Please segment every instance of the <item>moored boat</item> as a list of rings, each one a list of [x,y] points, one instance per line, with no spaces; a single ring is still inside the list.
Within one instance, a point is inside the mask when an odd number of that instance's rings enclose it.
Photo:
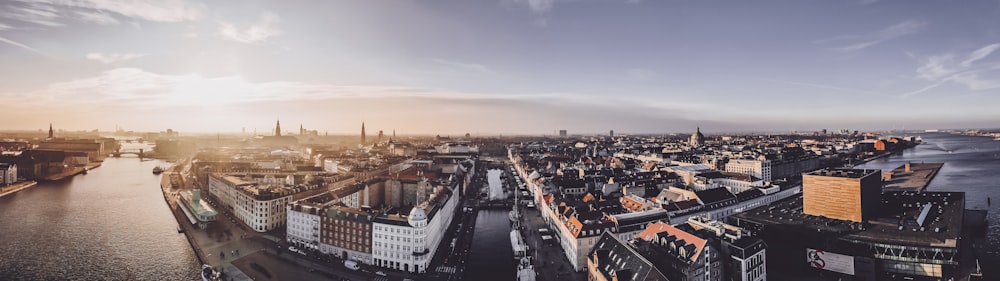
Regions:
[[[534,270],[532,263],[532,259],[530,256],[526,256],[521,258],[519,264],[517,268],[517,281],[536,281],[536,273]]]
[[[158,166],[157,166],[153,168],[152,172],[155,176],[156,175],[160,174],[165,171],[164,170],[162,167]]]
[[[221,273],[217,271],[211,266],[205,263],[202,267],[201,276],[203,281],[214,281],[221,280]]]

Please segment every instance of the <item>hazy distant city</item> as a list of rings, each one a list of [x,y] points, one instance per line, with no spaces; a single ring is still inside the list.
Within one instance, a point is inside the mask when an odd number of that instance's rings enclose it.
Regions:
[[[0,4],[0,150],[0,280],[330,280],[639,281],[893,280],[948,281],[996,280],[1000,274],[1000,207],[992,207],[992,197],[1000,197],[1000,30],[1000,2],[982,0],[961,2],[864,0],[831,2],[578,0],[387,1],[11,0]]]

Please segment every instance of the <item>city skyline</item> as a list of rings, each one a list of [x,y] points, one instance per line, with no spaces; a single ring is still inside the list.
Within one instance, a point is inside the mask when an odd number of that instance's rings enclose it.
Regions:
[[[754,131],[920,129],[995,127],[1000,114],[993,108],[1000,100],[1000,1],[975,1],[955,3],[924,1],[752,2],[507,0],[487,1],[343,1],[299,2],[292,5],[261,1],[111,1],[16,0],[0,4],[0,72],[5,86],[0,92],[5,115],[16,120],[4,129],[42,130],[52,123],[65,130],[111,130],[117,126],[136,131],[239,132],[241,128],[266,132],[277,119],[330,134],[356,134],[364,121],[371,132],[397,130],[402,134],[551,134],[563,128],[572,134],[690,132],[698,125],[706,132]]]

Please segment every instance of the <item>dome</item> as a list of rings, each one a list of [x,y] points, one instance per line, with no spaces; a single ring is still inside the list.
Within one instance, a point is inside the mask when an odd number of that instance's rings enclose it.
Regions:
[[[412,222],[423,221],[427,219],[425,211],[422,208],[418,207],[414,207],[410,212],[408,217],[408,221],[410,221],[412,226]]]
[[[698,127],[695,133],[691,135],[690,140],[690,145],[694,146],[698,146],[704,143],[704,136],[700,131],[700,127]]]

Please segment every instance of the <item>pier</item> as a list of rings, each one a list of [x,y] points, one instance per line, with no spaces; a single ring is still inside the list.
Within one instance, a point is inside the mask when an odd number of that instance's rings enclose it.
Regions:
[[[924,191],[943,166],[943,163],[910,163],[908,162],[893,170],[883,174],[884,183],[883,188],[884,191]]]

